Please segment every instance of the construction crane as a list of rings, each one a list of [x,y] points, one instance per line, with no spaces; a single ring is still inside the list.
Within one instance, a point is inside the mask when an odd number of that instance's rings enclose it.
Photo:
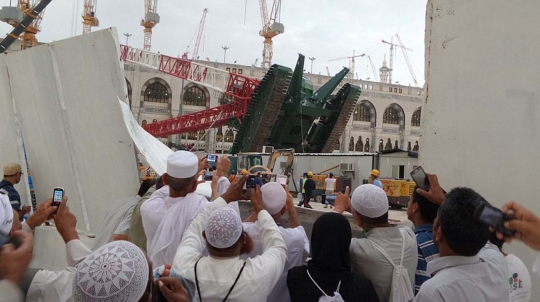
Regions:
[[[326,67],[327,75],[330,76],[331,75],[329,69],[327,65]]]
[[[353,50],[353,55],[351,56],[338,58],[329,60],[329,62],[334,61],[346,59],[349,59],[349,68],[353,78],[354,78],[355,64],[355,58],[358,57],[364,57],[365,55],[366,54],[356,55],[355,54],[355,50]]]
[[[257,57],[252,65],[254,67],[256,67],[257,64],[259,59]]]
[[[35,7],[42,1],[38,0],[18,0],[18,9],[14,7],[4,7],[2,10],[2,15],[6,15],[0,19],[16,28],[20,24],[19,21],[29,16],[33,18],[31,23],[24,26],[24,32],[21,38],[22,41],[21,46],[22,51],[27,48],[36,46],[38,41],[37,42],[36,34],[40,32],[40,24],[43,17],[44,12],[44,8],[36,15],[33,14]]]
[[[144,28],[144,50],[151,51],[152,30],[154,26],[160,22],[160,18],[157,12],[157,0],[144,0],[145,8],[145,18],[141,20],[141,24]]]
[[[97,6],[97,0],[85,0],[84,3],[84,11],[82,16],[83,20],[83,34],[86,34],[91,32],[91,28],[94,27],[99,26],[99,21],[95,14]]]
[[[0,10],[0,18],[15,27],[0,43],[0,53],[4,53],[14,41],[18,39],[22,32],[33,27],[39,26],[39,22],[35,23],[37,19],[41,20],[43,11],[52,0],[41,0],[31,8],[27,8],[25,13],[22,9],[22,7],[19,2],[20,11],[13,7],[5,7]],[[25,49],[24,44],[20,47]],[[37,45],[37,40],[34,41]],[[33,37],[35,38],[35,33]]]
[[[375,81],[378,82],[380,81],[379,77],[377,73],[376,69],[370,56],[368,54],[368,57],[372,70],[374,78]]]
[[[419,87],[417,79],[410,60],[408,56],[407,51],[401,39],[397,33],[396,36],[397,38],[403,53],[403,55],[407,64],[412,78],[413,78],[414,84],[418,87]]]
[[[390,46],[390,51],[389,74],[389,83],[393,83],[392,80],[393,65],[394,55],[394,46],[402,48],[401,47],[401,46],[393,43],[393,37],[391,37],[391,42],[388,42],[384,40],[382,40],[382,43],[391,45]],[[405,50],[412,51],[411,49],[405,48],[403,49]]]
[[[273,0],[272,8],[269,15],[267,9],[266,0],[260,0],[260,5],[262,26],[262,30],[258,31],[260,36],[264,37],[263,59],[261,65],[262,68],[269,69],[272,64],[273,50],[273,43],[272,38],[280,34],[284,33],[284,25],[281,23],[275,21],[280,13],[281,5],[281,0]]]
[[[196,31],[194,36],[188,45],[184,54],[183,57],[187,58],[188,54],[189,48],[191,45],[191,43],[196,36],[196,40],[194,50],[192,55],[192,59],[194,60],[198,59],[198,52],[202,35],[204,28],[206,15],[208,11],[207,7],[203,10],[203,14],[197,31]]]

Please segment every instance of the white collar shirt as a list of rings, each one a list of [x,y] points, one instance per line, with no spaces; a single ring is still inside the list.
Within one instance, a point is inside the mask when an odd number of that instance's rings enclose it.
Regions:
[[[476,255],[471,257],[459,256],[451,256],[441,257],[428,263],[427,268],[427,273],[434,276],[429,280],[424,282],[413,302],[460,302],[464,301],[485,302],[506,302],[510,301],[508,286],[508,267],[504,255],[500,252],[496,246],[489,243]]]
[[[309,256],[310,248],[310,242],[302,225],[295,228],[285,228],[281,226],[278,226],[288,250],[288,259],[283,273],[279,280],[267,299],[268,302],[285,302],[290,301],[289,292],[287,286],[287,274],[289,269],[303,265],[303,261]],[[262,239],[260,233],[260,224],[258,221],[254,223],[243,223],[243,229],[252,238],[254,247],[252,252],[248,255],[241,255],[241,259],[253,258],[263,253],[263,248]]]
[[[403,260],[403,265],[408,271],[409,278],[412,286],[414,287],[415,281],[415,274],[418,258],[418,251],[416,237],[411,229],[406,226],[396,226],[392,227],[380,227],[374,228],[366,233],[366,238],[354,238],[351,240],[350,251],[352,271],[371,280],[374,286],[380,301],[389,301],[394,267],[380,251],[376,249],[371,240],[378,245],[390,256],[396,265],[399,265],[403,243],[405,244]]]
[[[244,263],[239,257],[225,258],[203,257],[202,252],[207,244],[201,235],[210,216],[213,211],[222,207],[228,206],[222,198],[218,198],[203,210],[192,222],[186,231],[174,259],[172,270],[181,274],[195,283],[194,265],[199,261],[197,267],[197,277],[200,287],[203,302],[221,302],[230,290]],[[244,302],[265,301],[282,274],[287,260],[287,248],[277,225],[267,211],[263,210],[258,215],[258,220],[261,225],[261,235],[263,243],[263,254],[254,258],[246,259],[245,266],[233,290],[228,297],[228,301]],[[195,293],[195,300],[199,301],[198,293]]]

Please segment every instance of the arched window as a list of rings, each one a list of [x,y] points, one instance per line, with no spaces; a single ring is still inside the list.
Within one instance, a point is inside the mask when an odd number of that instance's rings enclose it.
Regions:
[[[141,124],[143,126],[145,126],[147,123],[146,119],[145,121],[144,119]]]
[[[150,84],[146,89],[144,93],[144,101],[146,102],[167,103],[169,102],[169,95],[168,90],[166,86],[158,82],[157,82]]]
[[[158,122],[158,120],[157,119],[153,119],[152,122],[153,123]]]
[[[215,136],[217,142],[221,142],[223,140],[223,136],[222,127],[219,127],[217,132],[216,137]]]
[[[186,139],[191,140],[197,140],[197,132],[188,132],[188,138]]]
[[[354,121],[370,122],[371,120],[371,112],[369,108],[365,104],[361,103],[356,109],[354,113],[353,120]]]
[[[420,127],[421,113],[421,109],[419,108],[413,113],[412,117],[411,126],[416,127]]]
[[[225,135],[225,142],[234,142],[234,134],[232,130],[233,129],[228,129]]]
[[[198,138],[199,140],[203,139],[204,136],[205,138],[205,130],[200,130],[198,133]]]
[[[206,107],[207,101],[207,97],[204,91],[200,87],[196,86],[192,86],[185,91],[183,99],[184,105],[197,106]]]
[[[386,108],[386,109],[383,116],[383,123],[390,124],[399,124],[400,122],[400,117],[397,109],[391,106],[390,106]]]
[[[127,79],[125,79],[127,87],[127,91],[128,95],[127,96],[130,107],[131,109],[132,101],[132,87],[130,83]]]
[[[350,137],[349,150],[350,151],[354,151],[355,144],[354,143],[354,138],[352,137]]]

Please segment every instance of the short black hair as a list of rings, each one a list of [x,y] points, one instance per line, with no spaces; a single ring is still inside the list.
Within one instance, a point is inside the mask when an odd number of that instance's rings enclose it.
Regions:
[[[189,189],[193,184],[197,177],[197,175],[193,176],[189,178],[178,178],[172,177],[168,174],[167,180],[169,187],[173,190],[177,192]]]
[[[334,174],[333,176],[333,173],[329,173],[329,177],[332,178],[333,178]]]
[[[422,219],[429,222],[433,225],[435,218],[436,218],[438,213],[439,205],[429,201],[427,198],[418,193],[417,192],[418,186],[416,186],[413,191],[412,196],[412,201],[418,204],[420,212],[420,215]]]
[[[381,225],[387,223],[388,223],[388,212],[387,212],[381,216],[373,218],[368,217],[358,213],[360,215],[361,219],[361,220],[370,225]]]
[[[484,247],[488,240],[490,233],[488,226],[474,218],[474,214],[479,205],[487,202],[484,198],[472,189],[463,187],[459,187],[451,190],[446,196],[446,200],[439,209],[438,218],[439,216],[439,224],[450,248],[457,254],[463,256],[475,256]]]
[[[151,178],[153,179],[148,179],[142,182],[138,191],[137,195],[142,197],[145,193],[146,194],[149,189],[156,183],[155,179]]]
[[[489,240],[492,244],[496,245],[500,250],[505,242],[506,241],[497,238],[497,236],[495,232],[494,232],[490,234]]]

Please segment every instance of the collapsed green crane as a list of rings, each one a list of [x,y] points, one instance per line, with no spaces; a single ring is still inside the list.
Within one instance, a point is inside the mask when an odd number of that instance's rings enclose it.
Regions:
[[[294,72],[288,68],[277,65],[272,66],[263,80],[260,86],[256,89],[235,139],[231,153],[235,154],[241,152],[261,152],[263,146],[267,145],[279,149],[293,148],[299,153],[329,153],[334,150],[343,132],[361,92],[360,87],[346,83],[335,95],[331,94],[339,85],[350,70],[346,67],[314,93],[311,82],[303,76],[305,57],[300,54]]]

